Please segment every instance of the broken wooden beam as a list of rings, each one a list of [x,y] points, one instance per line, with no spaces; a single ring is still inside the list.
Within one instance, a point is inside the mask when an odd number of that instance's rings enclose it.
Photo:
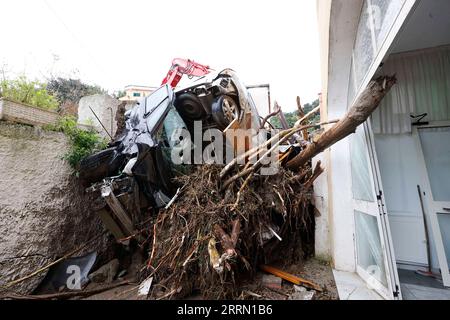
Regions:
[[[134,227],[131,219],[124,209],[119,201],[115,196],[112,189],[110,185],[106,185],[102,187],[101,194],[110,208],[122,225],[127,236],[131,235],[135,233]]]
[[[292,283],[298,285],[304,286],[308,288],[313,289],[317,291],[322,292],[323,290],[320,286],[312,282],[288,273],[276,268],[270,266],[264,265],[260,265],[260,269],[266,272],[274,275]]]
[[[231,257],[236,255],[235,246],[233,243],[233,241],[229,235],[218,225],[214,225],[214,232],[216,236],[220,241],[222,247],[227,255]]]
[[[323,167],[321,167],[321,161],[319,160],[316,165],[312,175],[305,183],[303,186],[306,190],[312,187],[312,186],[314,182],[324,171]]]
[[[308,161],[318,154],[342,139],[355,132],[356,128],[366,120],[378,106],[383,98],[388,93],[390,89],[396,82],[395,76],[384,76],[370,82],[366,89],[362,93],[358,99],[343,118],[331,128],[323,133],[318,139],[309,145],[295,157],[287,163],[287,167],[291,169],[296,169],[302,166]]]
[[[239,218],[236,218],[232,223],[231,241],[233,245],[234,249],[236,247],[239,237],[241,224]]]

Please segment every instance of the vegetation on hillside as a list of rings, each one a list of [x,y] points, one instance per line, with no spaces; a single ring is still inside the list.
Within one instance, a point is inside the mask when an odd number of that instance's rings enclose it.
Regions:
[[[113,92],[112,96],[117,99],[119,99],[126,96],[126,92],[123,90],[120,90]]]
[[[60,119],[58,124],[45,128],[55,131],[60,131],[64,133],[68,136],[70,143],[70,150],[64,155],[64,159],[68,161],[72,168],[77,170],[79,162],[86,157],[94,153],[107,147],[107,141],[103,138],[93,129],[82,129],[78,127],[76,117],[68,116]]]
[[[299,111],[295,111],[293,112],[283,112],[287,122],[290,127],[294,126],[295,122],[299,119],[298,112]],[[306,103],[303,107],[305,114],[306,114],[315,108],[319,105],[319,100],[317,99],[311,103]],[[282,127],[278,116],[276,116],[271,118],[270,122],[274,128],[281,129]],[[315,123],[320,121],[320,114],[318,113],[313,117],[309,118],[309,123]]]
[[[59,106],[57,99],[48,91],[47,84],[36,80],[34,81],[28,80],[24,75],[12,80],[8,79],[0,80],[0,97],[4,97],[11,100],[49,110],[57,110]]]
[[[81,98],[85,96],[96,94],[103,94],[108,92],[97,85],[89,85],[80,81],[79,79],[63,78],[59,77],[50,79],[47,86],[49,92],[55,96],[60,103],[63,103],[67,101],[78,103]]]

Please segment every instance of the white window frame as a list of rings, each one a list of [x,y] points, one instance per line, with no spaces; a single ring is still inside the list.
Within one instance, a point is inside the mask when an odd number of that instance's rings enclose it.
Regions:
[[[355,237],[355,260],[357,274],[366,282],[370,284],[371,288],[379,294],[385,299],[402,299],[398,276],[394,261],[392,241],[390,241],[390,231],[386,216],[386,210],[383,209],[384,205],[384,198],[380,198],[381,181],[377,177],[377,171],[379,177],[379,170],[377,163],[376,155],[373,148],[374,145],[371,130],[370,121],[366,121],[363,125],[363,129],[366,147],[365,152],[368,165],[370,179],[370,183],[374,200],[370,201],[354,199],[352,200],[353,206],[354,224],[356,229],[355,211],[357,211],[376,217],[377,221],[378,229],[383,257],[383,262],[385,270],[387,286],[386,286],[372,276],[358,264],[358,256],[357,243],[358,239]]]
[[[385,299],[401,299],[402,297],[397,269],[391,235],[390,234],[389,222],[386,216],[387,212],[385,205],[385,200],[382,192],[381,177],[376,154],[373,135],[369,119],[364,125],[368,127],[365,128],[367,151],[372,175],[371,179],[378,199],[372,204],[367,203],[363,205],[360,200],[353,200],[353,216],[355,210],[363,212],[375,212],[375,204],[379,212],[379,218],[377,218],[386,271],[386,276],[388,284],[387,288],[372,277],[364,270],[358,266],[356,240],[354,244],[355,248],[356,265],[357,272],[366,283],[370,279],[372,287]],[[380,65],[388,54],[391,47],[397,35],[400,31],[410,13],[420,0],[406,0],[391,28],[383,42],[365,76],[359,87],[355,91],[355,95],[350,104],[351,106],[356,101],[370,82],[376,73]],[[349,86],[348,94],[350,93],[351,79],[351,74],[354,72],[353,47],[352,52],[352,59],[348,82]],[[371,211],[358,210],[365,209]]]
[[[384,41],[380,46],[375,58],[366,73],[363,80],[360,85],[355,91],[355,95],[352,101],[351,100],[351,105],[356,101],[372,79],[378,69],[380,65],[388,54],[389,50],[397,35],[401,29],[408,16],[411,11],[416,5],[420,0],[406,0],[396,19],[393,24]],[[354,47],[352,50],[352,69],[350,73],[354,72],[354,61],[353,57]],[[349,78],[349,85],[350,83],[351,75]],[[376,39],[374,39],[376,43]]]

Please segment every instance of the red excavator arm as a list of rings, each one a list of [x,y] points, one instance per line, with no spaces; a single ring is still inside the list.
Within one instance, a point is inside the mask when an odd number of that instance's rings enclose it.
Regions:
[[[164,79],[161,85],[168,84],[173,88],[175,88],[181,79],[184,74],[190,76],[194,76],[199,77],[208,74],[210,70],[209,66],[207,66],[197,63],[192,60],[186,59],[175,58],[172,62],[172,66]]]

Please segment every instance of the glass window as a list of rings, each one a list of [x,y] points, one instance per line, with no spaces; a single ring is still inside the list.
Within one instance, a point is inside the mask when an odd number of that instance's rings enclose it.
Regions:
[[[406,1],[407,0],[371,0],[372,12],[372,18],[374,22],[374,27],[376,39],[377,49],[381,48],[389,32],[402,8]]]
[[[174,134],[179,132],[180,129],[183,129],[187,130],[184,122],[181,117],[175,109],[175,108],[171,107],[163,123],[163,127],[164,131],[163,135],[165,140],[166,140],[167,145],[168,145],[172,148],[176,145],[178,140],[176,138],[174,141]]]
[[[441,233],[445,251],[447,260],[447,262],[450,266],[450,215],[445,213],[438,213],[438,220]]]
[[[374,62],[383,44],[386,39],[406,0],[365,0],[362,9],[357,31],[352,57],[352,69],[350,74],[349,85],[348,103],[351,104],[356,95],[370,68]]]
[[[387,286],[386,272],[384,262],[384,256],[381,244],[377,220],[376,216],[369,215],[355,210],[355,225],[356,235],[357,257],[357,262],[359,266],[385,286]]]
[[[352,190],[354,199],[372,202],[375,201],[374,196],[373,186],[371,178],[371,173],[369,165],[369,160],[367,154],[367,147],[365,138],[364,127],[362,125],[357,128],[356,133],[351,136],[350,141],[351,170],[352,174]]]
[[[450,201],[450,127],[442,127],[438,128],[425,128],[419,129],[419,134],[428,174],[431,186],[432,194],[434,201]]]
[[[373,29],[372,30],[371,16],[368,7],[368,1],[365,1],[363,7],[358,28],[352,57],[353,61],[353,66],[355,79],[358,84],[362,82],[375,57],[376,48],[372,33]]]
[[[141,95],[141,93],[135,92],[134,94],[133,92],[133,97],[140,97]]]

